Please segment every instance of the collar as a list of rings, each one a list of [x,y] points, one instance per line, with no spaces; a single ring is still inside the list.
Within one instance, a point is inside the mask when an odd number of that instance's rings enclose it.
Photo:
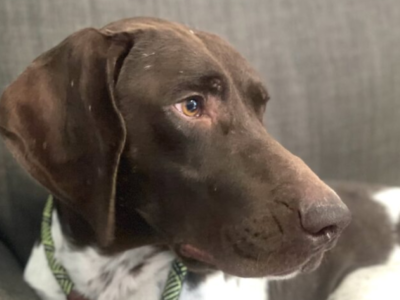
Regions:
[[[53,197],[49,196],[43,212],[41,228],[41,241],[44,247],[48,265],[54,277],[62,290],[67,297],[68,300],[87,300],[74,290],[74,285],[67,271],[54,257],[55,249],[54,242],[51,234],[52,214],[54,207]],[[161,300],[178,300],[187,272],[187,268],[179,261],[175,260],[172,264],[161,298]]]

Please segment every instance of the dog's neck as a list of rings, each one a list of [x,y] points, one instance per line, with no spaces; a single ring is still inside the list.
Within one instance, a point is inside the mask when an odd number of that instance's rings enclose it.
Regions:
[[[104,255],[93,246],[77,247],[70,243],[63,233],[57,212],[53,212],[51,231],[55,248],[55,257],[60,264],[64,266],[75,286],[74,290],[88,300],[126,300],[130,299],[145,300],[159,300],[166,282],[171,265],[175,257],[172,253],[164,248],[152,246],[145,246],[132,249],[111,255]],[[228,276],[221,272],[214,272],[206,275],[198,275],[190,273],[183,287],[180,299],[197,300],[203,299],[212,300],[220,299],[227,296],[231,299],[242,299],[249,298],[256,300],[267,300],[267,279],[244,279]],[[65,300],[66,298],[55,279],[47,264],[42,245],[38,245],[33,251],[25,272],[25,278],[32,287],[38,292],[42,299]]]
[[[147,245],[161,245],[161,242],[157,234],[143,219],[139,214],[134,211],[129,211],[129,216],[126,216],[123,209],[116,208],[116,223],[115,234],[116,238],[114,242],[111,246],[102,249],[102,253],[113,254],[120,253],[127,250]],[[93,246],[97,245],[94,232],[91,226],[75,211],[61,201],[55,200],[55,207],[60,223],[62,233],[74,246],[82,248],[89,246]]]
[[[87,299],[109,300],[116,299],[159,299],[166,281],[173,257],[172,253],[162,248],[150,246],[141,247],[122,252],[118,254],[108,255],[101,254],[95,247],[88,246],[84,247],[76,247],[70,243],[63,233],[57,213],[53,211],[52,233],[55,249],[55,257],[60,264],[64,266],[75,286],[74,290]],[[57,289],[58,285],[52,288]]]

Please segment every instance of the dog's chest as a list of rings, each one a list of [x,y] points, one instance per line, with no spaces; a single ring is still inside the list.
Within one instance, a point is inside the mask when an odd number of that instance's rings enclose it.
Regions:
[[[152,247],[145,247],[140,249],[129,251],[115,258],[100,257],[92,250],[88,249],[80,253],[63,254],[62,260],[75,285],[75,289],[87,299],[100,300],[159,300],[163,291],[173,258],[168,252],[158,252]],[[256,300],[268,300],[267,293],[267,283],[265,279],[248,279],[226,276],[220,271],[206,277],[195,285],[185,282],[181,293],[180,300],[218,300],[224,297],[235,300],[251,299]],[[46,264],[42,245],[34,249],[31,259],[25,274],[25,278],[43,299],[64,300],[66,299]]]
[[[154,248],[146,247],[138,251],[129,251],[118,257],[111,259],[101,258],[90,250],[77,254],[64,255],[62,260],[66,266],[75,285],[75,289],[87,299],[100,300],[160,300],[164,288],[173,257],[167,252],[156,253]],[[181,293],[180,300],[218,300],[224,297],[235,300],[251,299],[256,300],[267,300],[266,279],[247,279],[224,276],[221,271],[208,276],[196,285],[185,283]],[[65,300],[65,297],[47,266],[42,245],[34,249],[31,259],[25,273],[25,278],[43,299]],[[145,256],[152,256],[146,260]]]
[[[159,299],[166,281],[173,257],[169,252],[161,251],[153,247],[144,247],[142,248],[128,251],[116,257],[106,257],[100,256],[91,249],[86,250],[86,253],[82,253],[82,257],[64,255],[62,261],[64,266],[68,264],[68,269],[71,278],[75,285],[77,291],[84,295],[89,299],[104,300]]]
[[[52,234],[56,250],[55,257],[67,270],[75,286],[75,290],[89,300],[160,300],[174,256],[169,252],[150,246],[130,250],[116,256],[105,256],[100,254],[93,248],[78,250],[71,247],[62,235],[57,216],[54,212],[53,217]],[[180,300],[218,300],[224,297],[235,300],[243,299],[262,300],[267,300],[267,287],[266,279],[247,279],[225,276],[221,271],[207,276],[201,281],[196,284],[185,283],[182,290]],[[48,266],[42,243],[34,248],[25,272],[25,279],[37,292],[42,299],[62,300],[66,299]]]

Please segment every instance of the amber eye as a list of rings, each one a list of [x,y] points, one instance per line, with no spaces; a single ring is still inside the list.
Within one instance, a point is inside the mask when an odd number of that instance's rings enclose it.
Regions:
[[[187,117],[199,117],[202,115],[203,111],[204,100],[203,97],[199,96],[192,96],[185,99],[185,100],[175,104],[175,106],[178,110],[179,111]]]

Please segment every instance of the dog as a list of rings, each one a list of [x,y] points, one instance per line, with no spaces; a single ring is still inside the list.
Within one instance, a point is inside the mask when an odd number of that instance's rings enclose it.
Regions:
[[[13,155],[32,177],[45,187],[54,198],[55,207],[50,216],[55,261],[64,267],[74,287],[68,295],[64,292],[48,264],[47,245],[42,240],[34,247],[24,275],[26,280],[42,299],[135,300],[156,300],[161,298],[172,264],[176,261],[188,269],[177,297],[182,300],[218,299],[311,300],[373,299],[361,297],[390,291],[393,295],[384,299],[400,299],[397,284],[400,272],[399,242],[400,189],[338,183],[325,184],[298,158],[289,152],[270,136],[262,123],[269,95],[260,78],[247,61],[226,42],[215,35],[192,29],[180,24],[154,18],[133,18],[114,22],[100,29],[89,28],[78,31],[38,58],[5,90],[0,103],[0,131]]]

